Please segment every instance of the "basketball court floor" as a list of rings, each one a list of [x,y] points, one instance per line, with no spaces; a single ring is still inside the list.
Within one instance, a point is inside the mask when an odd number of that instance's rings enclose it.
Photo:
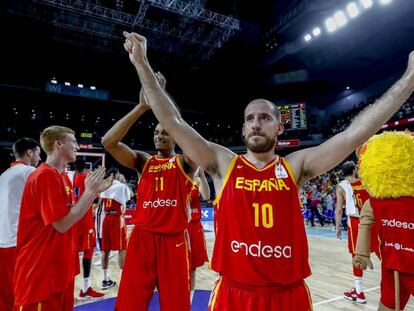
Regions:
[[[363,286],[367,300],[367,304],[360,304],[343,299],[342,293],[354,287],[354,281],[352,272],[351,259],[347,246],[346,231],[341,235],[345,238],[341,240],[336,238],[333,225],[322,227],[314,227],[306,226],[309,245],[309,256],[312,274],[306,281],[310,289],[315,311],[352,310],[377,310],[380,293],[379,285],[380,279],[380,263],[374,254],[372,258],[374,269],[364,272]],[[197,311],[207,310],[209,294],[217,275],[205,265],[197,270],[196,289],[193,301],[192,310]],[[75,293],[75,311],[112,310],[119,285],[106,291],[106,299],[94,302],[88,302],[80,301],[76,298],[79,294],[82,279],[80,275],[76,278]],[[100,290],[103,275],[100,266],[93,266],[91,274],[91,281],[95,290]],[[204,225],[209,256],[211,256],[214,239],[212,228],[212,222],[205,222]],[[109,268],[111,278],[119,283],[120,275],[117,262],[117,254],[111,258]],[[156,292],[149,310],[154,311],[159,310]],[[405,310],[414,311],[414,300],[412,296]],[[99,261],[100,255],[94,255],[93,261]]]

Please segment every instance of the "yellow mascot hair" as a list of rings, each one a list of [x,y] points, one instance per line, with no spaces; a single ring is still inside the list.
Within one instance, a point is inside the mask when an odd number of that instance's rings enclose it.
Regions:
[[[385,132],[370,138],[361,154],[360,161],[360,175],[363,185],[371,196],[375,198],[387,198],[414,197],[414,138],[413,133],[407,132],[396,131],[394,132]]]

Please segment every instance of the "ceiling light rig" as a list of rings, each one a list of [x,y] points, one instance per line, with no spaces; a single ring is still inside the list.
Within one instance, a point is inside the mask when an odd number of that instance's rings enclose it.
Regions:
[[[345,10],[338,10],[331,16],[326,18],[324,22],[325,28],[326,33],[332,33],[347,25],[350,20],[358,17],[364,11],[372,8],[374,4],[374,0],[361,0],[349,2],[345,7]],[[304,41],[309,43],[315,39],[322,34],[321,28],[315,27],[311,33],[306,33],[303,37]],[[383,6],[387,5],[394,0],[376,0],[376,2]]]
[[[55,77],[53,77],[50,81],[50,83],[55,84],[59,84],[59,83]],[[84,88],[84,84],[82,83],[78,83],[77,86],[79,88]],[[63,83],[64,85],[69,87],[70,85],[71,87],[71,83],[66,81],[66,82]],[[96,90],[96,86],[95,86],[91,85],[93,86],[88,87],[92,90]]]

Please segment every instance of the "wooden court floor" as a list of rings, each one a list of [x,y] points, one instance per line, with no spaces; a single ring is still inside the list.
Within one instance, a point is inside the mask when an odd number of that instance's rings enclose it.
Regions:
[[[348,301],[342,298],[343,292],[348,290],[354,286],[354,282],[352,273],[351,258],[347,248],[347,241],[325,236],[308,236],[310,265],[312,270],[312,274],[306,281],[310,289],[315,311],[352,310],[377,310],[380,293],[379,285],[380,279],[380,264],[378,259],[373,255],[374,270],[370,270],[364,273],[363,284],[367,301],[364,305]],[[217,275],[209,269],[207,264],[197,270],[196,289],[211,290]],[[100,288],[103,274],[100,266],[93,266],[91,274],[92,284],[96,290]],[[109,269],[111,278],[118,283],[120,275],[117,262],[117,254],[110,261]],[[76,298],[79,294],[81,286],[81,276],[76,277],[75,292],[75,306],[84,303]],[[212,233],[206,233],[206,238],[209,255],[211,256],[214,238]],[[113,297],[117,295],[118,285],[106,291],[107,297]],[[412,296],[405,310],[410,311],[414,311],[414,299]],[[93,261],[97,261],[100,255],[95,255]],[[333,230],[333,228],[328,228],[324,230]]]

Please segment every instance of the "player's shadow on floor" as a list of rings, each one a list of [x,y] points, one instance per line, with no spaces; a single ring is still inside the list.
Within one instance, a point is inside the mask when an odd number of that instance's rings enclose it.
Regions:
[[[73,309],[76,311],[110,311],[114,310],[115,300],[117,298],[110,298],[78,306]],[[212,291],[206,290],[196,290],[194,294],[191,310],[194,311],[203,311],[207,310],[210,293]],[[155,292],[152,299],[148,311],[159,311],[159,303],[158,292]]]

